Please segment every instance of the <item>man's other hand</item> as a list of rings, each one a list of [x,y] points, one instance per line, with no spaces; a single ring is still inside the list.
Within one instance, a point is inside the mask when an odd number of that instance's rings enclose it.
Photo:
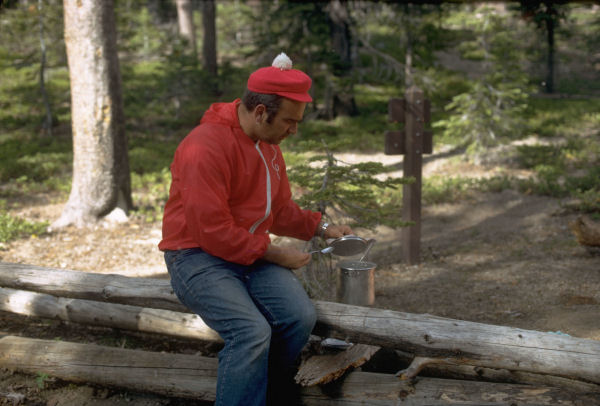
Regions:
[[[345,235],[349,235],[354,234],[352,230],[349,226],[345,225],[334,225],[332,224],[327,227],[323,236],[325,239],[334,238],[339,238],[344,236]]]
[[[311,259],[311,255],[309,254],[290,247],[280,247],[270,244],[267,249],[263,257],[266,261],[272,262],[284,267],[291,269],[297,269],[308,264]]]

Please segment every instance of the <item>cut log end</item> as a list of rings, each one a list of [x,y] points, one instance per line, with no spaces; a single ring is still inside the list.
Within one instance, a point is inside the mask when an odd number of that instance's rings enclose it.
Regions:
[[[579,244],[587,247],[591,247],[600,249],[600,223],[592,221],[588,216],[580,216],[568,225],[576,237]],[[593,251],[600,253],[600,251]]]

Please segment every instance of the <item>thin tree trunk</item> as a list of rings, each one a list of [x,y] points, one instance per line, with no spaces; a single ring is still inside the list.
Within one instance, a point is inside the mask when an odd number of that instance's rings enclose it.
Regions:
[[[215,0],[203,0],[202,3],[203,30],[204,30],[203,45],[203,64],[205,69],[216,78],[218,73],[217,55],[216,18]]]
[[[548,50],[547,63],[546,93],[554,93],[554,59],[555,43],[554,34],[555,22],[553,18],[546,19],[547,37]],[[549,8],[552,6],[548,6]]]
[[[52,116],[52,112],[45,84],[46,56],[46,48],[44,36],[43,2],[43,0],[38,0],[39,28],[39,36],[41,53],[40,76],[40,88],[45,109],[46,115],[43,124],[43,131],[44,135],[52,136],[52,127],[53,123]]]
[[[125,131],[120,72],[117,54],[115,19],[112,0],[82,2],[75,0],[64,0],[65,41],[70,75],[74,163],[71,193],[60,218],[54,223],[53,227],[61,227],[73,224],[80,227],[93,222],[113,211],[123,217],[132,205],[129,166]]]
[[[196,35],[195,31],[195,27],[193,19],[193,9],[191,0],[176,0],[178,20],[179,31],[180,35],[188,40],[191,47],[194,55],[197,55]]]
[[[405,81],[405,85],[406,89],[407,89],[414,85],[413,70],[412,71],[413,63],[413,39],[411,23],[411,18],[412,4],[404,4],[406,20],[403,24],[407,43],[406,45],[405,62],[404,69]]]
[[[330,20],[332,47],[335,52],[338,59],[334,64],[334,74],[337,78],[333,96],[333,116],[352,116],[357,114],[358,110],[355,102],[353,86],[350,76],[352,71],[352,53],[351,49],[352,45],[350,31],[350,19],[345,0],[331,0],[327,8]]]

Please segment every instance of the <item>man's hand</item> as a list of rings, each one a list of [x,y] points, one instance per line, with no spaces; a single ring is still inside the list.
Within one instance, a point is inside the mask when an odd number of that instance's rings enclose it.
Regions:
[[[280,247],[270,244],[267,249],[263,257],[266,260],[290,269],[297,269],[308,264],[311,259],[311,255],[293,248],[285,247]]]
[[[343,235],[347,235],[354,234],[352,230],[349,226],[345,225],[329,225],[325,231],[324,235],[322,236],[326,239],[333,238],[339,238],[345,236]]]

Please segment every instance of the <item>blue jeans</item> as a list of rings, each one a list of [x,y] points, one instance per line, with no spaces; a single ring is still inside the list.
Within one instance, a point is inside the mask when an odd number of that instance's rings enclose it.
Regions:
[[[316,312],[303,287],[292,271],[272,263],[260,260],[249,266],[231,263],[207,253],[198,248],[175,251],[166,251],[164,255],[174,292],[182,303],[201,317],[206,324],[219,333],[225,343],[218,355],[218,375],[215,406],[266,405],[268,377],[290,377],[297,358],[307,341],[316,321]],[[269,383],[269,396],[272,390],[273,382]]]

